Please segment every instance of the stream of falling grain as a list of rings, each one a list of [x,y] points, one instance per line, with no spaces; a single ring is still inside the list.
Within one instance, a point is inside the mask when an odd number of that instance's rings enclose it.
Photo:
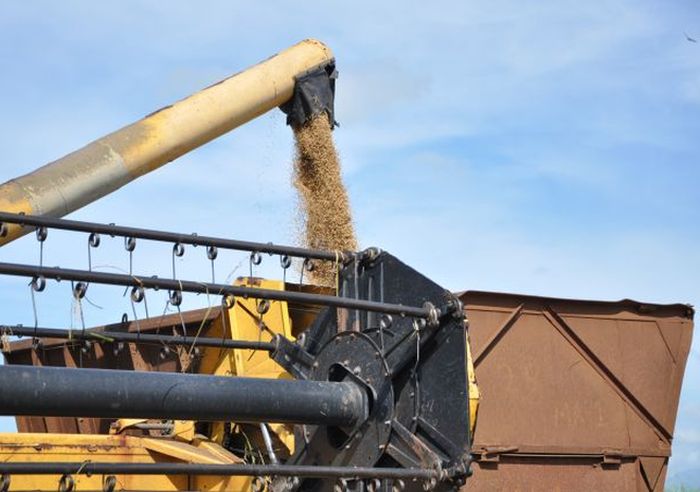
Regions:
[[[322,113],[300,127],[294,128],[296,153],[294,165],[294,183],[299,195],[299,207],[300,239],[305,247],[326,250],[357,250],[357,245],[348,195],[342,180],[340,161],[333,142],[332,131],[326,114]],[[309,273],[311,281],[317,284],[331,286],[335,285],[335,265],[329,262],[324,262],[316,265],[315,269]]]

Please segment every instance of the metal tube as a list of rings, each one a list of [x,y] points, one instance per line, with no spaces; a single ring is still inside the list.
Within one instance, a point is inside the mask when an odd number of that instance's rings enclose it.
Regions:
[[[214,376],[186,374],[93,369],[82,369],[0,365],[0,415],[72,416],[77,417],[169,419],[208,421],[261,422],[350,426],[366,418],[368,410],[364,392],[355,383]]]
[[[97,330],[69,330],[65,329],[17,326],[0,326],[0,333],[17,336],[65,339],[82,341],[103,342],[152,343],[174,346],[189,346],[210,347],[230,349],[263,350],[271,352],[276,350],[276,344],[272,342],[266,342],[224,339],[211,337],[193,337],[173,336],[145,333],[120,332]]]
[[[0,473],[11,474],[57,475],[66,474],[74,475],[99,474],[148,475],[202,475],[225,476],[286,476],[361,479],[381,478],[406,479],[423,479],[440,478],[440,471],[433,469],[411,468],[390,468],[368,467],[293,465],[216,464],[166,463],[104,463],[86,461],[77,463],[39,462],[0,462]]]
[[[316,67],[333,61],[332,51],[318,40],[305,40],[262,62],[171,105],[165,107],[132,124],[99,139],[78,150],[35,171],[0,185],[0,210],[11,212],[58,217],[63,216],[112,192],[133,180],[163,165],[221,135],[286,102],[292,97],[296,77]],[[10,241],[26,232],[17,227],[11,227],[8,235],[0,240],[0,244]]]
[[[276,455],[274,451],[272,440],[270,434],[270,432],[266,423],[261,422],[259,425],[269,459],[271,464],[278,464],[279,462]]]
[[[297,257],[344,262],[349,252],[340,252],[316,250],[297,247],[228,239],[192,234],[184,234],[130,227],[111,224],[104,224],[10,213],[0,211],[0,223],[17,224],[23,226],[43,226],[48,228],[123,237],[128,237],[172,243],[180,243],[184,245],[205,246],[213,246],[223,249],[285,255]]]
[[[430,319],[432,309],[425,307],[417,307],[395,304],[302,292],[284,291],[223,284],[217,284],[184,280],[153,277],[142,277],[102,272],[6,263],[0,263],[0,274],[29,277],[42,277],[60,280],[82,281],[101,284],[165,289],[175,291],[221,295],[229,294],[249,298],[297,302],[384,313]],[[457,307],[447,302],[439,311],[440,315],[450,313]]]

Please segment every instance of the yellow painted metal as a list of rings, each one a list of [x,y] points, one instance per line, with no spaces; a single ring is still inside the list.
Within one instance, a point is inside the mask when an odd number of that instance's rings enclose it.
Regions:
[[[4,462],[79,462],[88,460],[94,462],[159,463],[177,463],[230,464],[240,463],[240,459],[216,444],[204,439],[196,438],[190,443],[164,438],[153,438],[118,435],[53,434],[13,433],[0,435],[0,455]],[[161,476],[117,475],[117,490],[152,491],[181,491],[185,490],[218,491],[248,490],[242,487],[237,477]],[[54,491],[58,489],[59,475],[12,475],[10,490]],[[102,490],[104,475],[74,475],[76,490]]]
[[[468,384],[470,428],[471,435],[474,435],[477,419],[480,396],[480,392],[477,384],[473,361],[472,357],[469,337],[467,337],[466,352],[467,350],[467,366]]]
[[[237,298],[234,306],[226,311],[226,318],[218,318],[208,332],[208,336],[224,336],[231,339],[244,340],[271,341],[276,334],[280,334],[291,340],[295,340],[287,303],[283,301],[272,301],[261,305],[259,300],[251,299]],[[220,375],[273,378],[292,378],[289,374],[263,351],[241,350],[221,350],[208,347],[204,352],[199,368],[199,372],[209,374]],[[284,290],[284,282],[254,278],[240,278],[234,284],[274,290]],[[294,439],[292,427],[281,424],[269,424],[270,429],[277,435],[280,443],[287,447],[289,453],[293,451]],[[211,438],[214,442],[222,442],[224,434],[224,423],[216,423],[212,425]],[[249,490],[251,483],[250,477],[240,477],[238,483],[242,490]]]
[[[173,427],[172,436],[176,439],[188,442],[192,441],[195,437],[195,422],[192,421],[176,420],[173,423]]]
[[[238,298],[236,306],[230,312],[230,326],[232,339],[271,341],[276,334],[280,334],[290,339],[294,339],[288,311],[288,304],[283,301],[261,301],[254,299],[244,299]],[[233,356],[233,374],[240,376],[275,378],[290,378],[287,372],[282,368],[263,351],[241,350],[235,350]],[[284,290],[284,283],[280,281],[254,278],[245,278],[237,280],[236,284],[251,287],[274,290]],[[261,303],[265,303],[269,306],[265,312],[261,314],[265,309]]]
[[[271,341],[275,335],[280,334],[290,340],[295,340],[287,303],[283,301],[269,301],[266,313],[259,314],[260,301],[253,299],[239,299],[230,316],[231,335],[233,339]],[[291,376],[266,353],[261,351],[237,350],[234,354],[234,374],[238,376],[291,379]],[[251,287],[274,290],[284,290],[284,283],[280,281],[251,278],[239,279],[238,284]],[[270,424],[271,429],[287,447],[289,451],[293,451],[294,441],[293,431],[290,426],[282,424]]]
[[[288,101],[292,96],[296,76],[333,59],[330,49],[317,40],[305,40],[266,60],[184,99],[147,116],[29,174],[17,178],[0,185],[0,211],[61,217],[110,193],[131,181],[163,165],[217,137]],[[21,235],[23,230],[14,225],[0,244],[10,241]]]

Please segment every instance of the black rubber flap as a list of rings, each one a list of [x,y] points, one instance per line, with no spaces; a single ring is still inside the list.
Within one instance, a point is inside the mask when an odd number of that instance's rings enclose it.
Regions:
[[[325,112],[328,116],[331,127],[337,126],[334,116],[335,81],[337,77],[337,73],[334,62],[332,61],[324,65],[315,68],[297,77],[292,99],[280,106],[281,110],[287,114],[287,124],[296,127],[301,126],[319,114]]]

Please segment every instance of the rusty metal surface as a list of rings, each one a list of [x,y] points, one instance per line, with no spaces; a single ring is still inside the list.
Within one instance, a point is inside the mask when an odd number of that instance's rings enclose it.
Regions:
[[[468,490],[555,490],[578,491],[601,490],[662,491],[676,416],[681,383],[691,340],[693,310],[685,305],[651,305],[631,301],[609,302],[580,301],[482,292],[466,292],[461,294],[470,322],[470,335],[477,377],[482,396],[474,440],[474,474],[467,484]]]

